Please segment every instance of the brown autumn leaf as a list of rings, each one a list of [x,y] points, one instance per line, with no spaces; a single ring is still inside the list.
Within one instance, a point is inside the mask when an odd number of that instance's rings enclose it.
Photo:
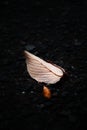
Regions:
[[[51,97],[51,93],[50,89],[49,89],[45,86],[43,86],[43,96],[46,98],[50,99]]]

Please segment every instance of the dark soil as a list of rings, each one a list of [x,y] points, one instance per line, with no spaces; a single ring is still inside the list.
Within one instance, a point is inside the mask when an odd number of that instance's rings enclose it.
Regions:
[[[63,0],[57,4],[51,3],[50,4],[36,0],[36,2],[29,3],[23,0],[15,2],[14,0],[9,2],[7,0],[3,0],[1,4],[0,33],[0,51],[1,55],[0,62],[0,97],[0,130],[4,129],[9,130],[17,129],[32,130],[69,130],[86,130],[87,126],[87,77],[87,30],[87,4],[86,0],[81,2],[66,1],[64,2]],[[42,89],[43,85],[39,84],[28,75],[25,62],[25,58],[23,54],[23,50],[27,50],[40,57],[45,60],[49,60],[65,69],[68,75],[64,77],[61,81],[53,85],[50,85],[49,87],[52,93],[51,99],[46,99],[42,94]]]

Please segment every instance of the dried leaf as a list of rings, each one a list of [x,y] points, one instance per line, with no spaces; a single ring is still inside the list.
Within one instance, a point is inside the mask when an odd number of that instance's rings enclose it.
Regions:
[[[45,85],[43,88],[43,93],[44,97],[49,98],[51,98],[51,93],[50,89],[48,89]]]
[[[64,69],[59,66],[49,63],[34,55],[29,52],[25,51],[24,51],[26,59],[27,69],[28,72],[32,78],[39,82],[41,82],[49,84],[53,84],[59,81],[63,75],[65,71]]]

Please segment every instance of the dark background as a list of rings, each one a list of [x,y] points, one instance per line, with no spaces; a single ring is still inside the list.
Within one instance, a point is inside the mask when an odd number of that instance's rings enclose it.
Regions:
[[[1,17],[0,15],[0,54],[0,70],[1,68],[0,75],[0,130],[4,128],[11,130],[19,128],[19,129],[38,130],[50,130],[48,129],[57,130],[85,130],[87,127],[87,84],[86,80],[87,60],[87,8],[87,4],[86,0],[81,2],[79,1],[65,1],[63,0],[57,3],[53,3],[41,2],[39,0],[33,1],[30,3],[23,0],[18,1],[14,1],[2,0],[0,10]],[[59,65],[65,69],[68,74],[67,78],[64,78],[59,82],[53,85],[50,85],[49,87],[52,93],[52,99],[46,99],[42,94],[42,85],[31,79],[27,72],[26,68],[25,59],[23,53],[25,49],[42,58],[46,60],[49,60]]]

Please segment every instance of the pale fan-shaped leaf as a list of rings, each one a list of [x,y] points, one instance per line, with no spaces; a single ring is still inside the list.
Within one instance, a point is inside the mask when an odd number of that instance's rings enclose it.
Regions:
[[[34,55],[29,52],[25,51],[24,54],[25,52],[26,60],[27,68],[28,72],[32,78],[39,82],[43,82],[49,84],[53,84],[59,81],[63,75],[64,71],[64,69],[58,66],[58,67],[52,64],[45,61]]]

